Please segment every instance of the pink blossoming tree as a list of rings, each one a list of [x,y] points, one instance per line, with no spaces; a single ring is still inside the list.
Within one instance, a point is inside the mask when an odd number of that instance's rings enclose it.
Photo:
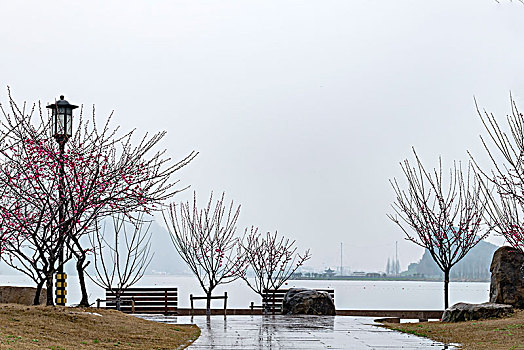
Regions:
[[[277,231],[273,234],[269,232],[263,235],[258,232],[258,228],[251,227],[249,231],[246,228],[246,233],[241,243],[241,255],[251,269],[253,273],[252,277],[245,274],[241,276],[247,284],[253,291],[261,296],[263,301],[264,311],[268,311],[268,296],[264,294],[266,289],[278,289],[290,278],[293,273],[307,261],[311,257],[309,249],[301,255],[297,253],[297,248],[294,240],[290,240],[282,236],[279,237]]]
[[[406,235],[407,239],[428,250],[433,259],[444,274],[444,304],[447,309],[449,305],[449,277],[451,268],[463,258],[477,243],[488,235],[491,230],[491,226],[485,225],[482,220],[487,208],[487,200],[482,195],[482,185],[479,179],[473,172],[471,163],[469,163],[465,174],[460,166],[455,163],[449,174],[449,181],[444,183],[441,161],[439,167],[431,172],[425,170],[414,149],[415,163],[412,167],[407,159],[400,165],[407,181],[407,189],[401,188],[396,179],[390,180],[396,196],[396,201],[392,204],[394,213],[387,216],[400,227]]]
[[[64,263],[73,256],[77,258],[77,269],[80,279],[82,295],[81,305],[88,305],[84,274],[87,253],[93,249],[81,239],[93,229],[93,224],[101,218],[117,214],[130,215],[141,211],[149,213],[160,209],[163,202],[178,192],[172,179],[172,174],[187,164],[196,156],[195,151],[179,162],[173,162],[165,156],[165,151],[152,151],[166,133],[162,132],[150,137],[146,135],[134,146],[134,131],[118,135],[118,128],[110,128],[111,115],[100,129],[95,121],[95,112],[88,122],[80,115],[75,132],[68,142],[64,157],[60,158],[57,144],[49,135],[49,118],[43,115],[41,105],[36,103],[28,113],[24,108],[20,109],[10,96],[9,109],[2,108],[7,128],[11,131],[6,139],[6,145],[0,153],[0,187],[3,195],[0,199],[0,210],[4,224],[0,229],[2,259],[12,266],[27,274],[42,288],[44,278],[47,289],[47,305],[53,304],[53,288],[52,277],[58,266],[58,255],[63,247],[66,251]],[[66,219],[58,223],[58,210],[62,200]],[[64,199],[58,198],[59,181],[63,181],[65,193]],[[65,177],[61,178],[60,166],[64,167]],[[66,235],[59,235],[61,225]]]

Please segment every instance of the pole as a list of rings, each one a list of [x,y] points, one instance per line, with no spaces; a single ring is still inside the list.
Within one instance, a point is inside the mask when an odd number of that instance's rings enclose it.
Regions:
[[[341,241],[340,246],[340,274],[342,277],[343,273],[343,244]]]
[[[396,241],[395,244],[395,273],[398,277],[399,272],[398,255],[398,241]]]
[[[58,188],[59,196],[59,234],[58,241],[60,245],[59,250],[59,264],[56,276],[56,305],[65,306],[66,302],[66,276],[64,272],[64,259],[65,229],[64,206],[65,202],[64,197],[64,190],[65,184],[64,180],[65,176],[64,162],[65,140],[59,140],[59,184]]]

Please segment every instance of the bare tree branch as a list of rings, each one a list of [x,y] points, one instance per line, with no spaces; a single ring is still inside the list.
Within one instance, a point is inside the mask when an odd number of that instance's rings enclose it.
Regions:
[[[241,277],[245,270],[242,259],[238,254],[239,239],[235,236],[236,224],[240,211],[240,205],[235,209],[232,201],[228,208],[224,203],[224,193],[213,206],[213,194],[211,194],[207,206],[203,209],[199,209],[197,205],[196,194],[195,192],[193,202],[179,203],[178,208],[175,204],[171,204],[166,214],[164,211],[164,218],[169,229],[174,246],[190,269],[194,273],[207,297],[207,313],[210,314],[210,304],[212,293],[216,286],[231,282]]]
[[[138,219],[129,222],[124,214],[112,216],[113,225],[112,234],[106,232],[104,223],[101,231],[98,224],[94,231],[90,236],[90,241],[93,248],[94,256],[94,274],[88,274],[88,277],[96,284],[102,288],[111,290],[115,294],[117,303],[117,310],[120,310],[120,297],[125,290],[139,281],[142,277],[153,256],[151,252],[151,233],[149,232],[150,222],[144,227],[143,214],[139,214]]]
[[[507,132],[503,130],[493,114],[480,109],[476,101],[475,102],[478,114],[490,138],[484,139],[481,135],[481,141],[493,166],[491,171],[485,171],[476,163],[476,169],[480,177],[489,181],[494,187],[494,191],[490,191],[488,186],[483,187],[483,192],[488,200],[488,204],[486,217],[494,227],[495,232],[503,236],[511,246],[524,252],[524,120],[524,116],[519,110],[512,96],[510,95],[511,114],[506,117]],[[495,152],[491,150],[489,146],[494,147]]]

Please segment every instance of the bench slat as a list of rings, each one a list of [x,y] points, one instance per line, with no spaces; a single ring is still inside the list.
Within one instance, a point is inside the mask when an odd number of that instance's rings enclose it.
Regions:
[[[132,296],[155,296],[162,297],[166,296],[166,292],[159,293],[161,292],[146,293],[148,292],[135,292],[137,293],[130,292],[126,292],[124,293],[120,293],[120,297],[124,297],[129,295]],[[167,293],[167,297],[171,297],[179,295],[176,293],[171,292],[172,293]],[[108,297],[114,297],[117,295],[114,293],[106,293],[107,298]]]
[[[122,300],[130,300],[134,299],[137,303],[138,302],[142,300],[149,300],[151,299],[156,300],[160,300],[177,301],[179,297],[175,296],[164,296],[152,295],[148,296],[146,295],[140,296],[136,296],[128,294],[129,295],[124,295],[119,298]],[[116,300],[116,296],[107,296],[107,300]]]
[[[135,301],[135,305],[142,305],[150,302],[166,304],[171,305],[177,306],[178,299],[172,299],[168,298],[167,300],[163,298],[143,298],[139,299],[135,298],[134,301]],[[107,300],[106,298],[106,303],[116,303],[116,299],[114,298],[108,298]],[[125,303],[131,304],[132,299],[129,299],[125,298],[124,299],[120,299]]]
[[[137,304],[148,301],[159,301],[177,304],[178,298],[176,297],[161,298],[157,297],[133,297],[135,302],[135,304]],[[110,301],[112,302],[117,300],[113,297],[110,297],[105,300]],[[121,298],[121,300],[126,300],[130,302],[133,298],[129,298],[125,297],[127,298]]]
[[[156,306],[160,307],[160,306],[164,307],[166,305],[164,302],[158,301],[151,301],[149,302],[135,303],[135,308],[149,306]],[[116,304],[116,302],[106,302],[106,305],[109,306],[115,306]],[[167,306],[170,307],[177,307],[177,305],[172,303],[168,303]],[[126,306],[126,307],[130,307],[132,306],[128,303],[124,304],[121,304],[121,307]]]
[[[131,288],[127,288],[126,291],[166,291],[176,291],[179,289],[176,287],[165,287],[167,288],[161,287],[129,287]],[[106,289],[106,293],[108,291],[111,291],[111,289]]]

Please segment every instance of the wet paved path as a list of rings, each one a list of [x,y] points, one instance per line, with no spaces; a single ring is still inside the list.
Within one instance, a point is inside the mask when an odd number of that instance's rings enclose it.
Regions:
[[[453,347],[415,336],[392,331],[374,326],[372,318],[340,316],[331,317],[319,316],[285,316],[279,315],[269,316],[215,316],[208,318],[204,316],[173,316],[141,315],[140,317],[160,322],[183,324],[195,324],[201,328],[201,335],[188,349],[215,349],[219,350],[240,349],[246,350],[257,349],[298,349],[302,350],[317,349],[407,349],[455,349]]]

